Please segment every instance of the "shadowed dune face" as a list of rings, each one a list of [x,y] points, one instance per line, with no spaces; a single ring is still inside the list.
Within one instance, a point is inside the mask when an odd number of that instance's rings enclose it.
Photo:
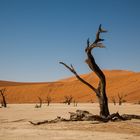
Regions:
[[[64,96],[68,96],[71,95],[78,102],[91,102],[91,100],[95,102],[97,101],[95,93],[82,83],[79,81],[74,77],[70,77],[70,78],[65,79],[57,81],[57,82],[27,83],[10,82],[6,81],[0,81],[0,89],[5,88],[7,89],[6,93],[6,98],[8,103],[29,103],[38,102],[38,97],[41,97],[43,100],[45,102],[48,95],[52,98],[52,102],[63,102],[64,100]],[[124,99],[128,102],[132,102],[136,103],[140,101],[140,73],[137,73],[128,71],[114,70],[112,71],[104,70],[104,74],[106,75],[107,85],[107,94],[110,102],[113,95],[114,97],[118,103],[118,93],[121,95],[127,95]],[[94,73],[91,73],[87,74],[81,75],[84,79],[96,87],[98,83],[98,79],[97,77]]]

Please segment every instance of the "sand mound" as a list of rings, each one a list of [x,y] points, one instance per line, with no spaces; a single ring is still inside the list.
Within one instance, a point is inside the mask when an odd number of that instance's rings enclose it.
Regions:
[[[0,81],[0,88],[4,88],[5,87],[7,89],[6,96],[8,103],[27,103],[38,102],[38,97],[40,97],[43,99],[44,103],[48,95],[51,96],[53,102],[63,102],[64,100],[64,96],[68,95],[72,95],[74,99],[78,102],[91,102],[91,100],[95,102],[96,102],[96,97],[92,90],[89,89],[89,88],[79,81],[74,77],[71,77],[66,79],[60,80],[56,82],[28,83],[9,82],[7,81]],[[110,71],[106,70],[104,70],[105,76],[106,74],[107,84],[107,94],[109,98],[109,101],[111,101],[111,97],[113,96],[118,100],[117,96],[118,94],[125,95],[127,96],[124,98],[127,102],[136,102],[140,101],[140,73],[130,72],[131,71],[114,70]],[[88,73],[90,74],[85,74],[81,75],[85,80],[89,82],[96,87],[98,83],[98,79],[96,75],[93,73]]]

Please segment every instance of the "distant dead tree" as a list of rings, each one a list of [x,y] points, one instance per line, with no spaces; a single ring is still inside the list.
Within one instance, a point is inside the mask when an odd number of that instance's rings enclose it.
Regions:
[[[78,103],[74,98],[73,102],[74,106],[77,106]]]
[[[116,104],[116,100],[114,96],[112,96],[111,98],[111,102],[112,101],[115,106]]]
[[[64,103],[70,105],[73,99],[74,98],[70,95],[71,96],[64,96],[65,100],[64,98]]]
[[[0,89],[1,96],[2,98],[1,102],[1,106],[6,108],[7,106],[7,104],[5,96],[6,88],[2,89]]]
[[[104,45],[100,42],[105,40],[100,38],[100,34],[103,33],[107,32],[107,31],[101,28],[101,23],[100,25],[97,32],[95,41],[92,43],[91,44],[88,38],[87,43],[87,47],[85,49],[86,55],[87,53],[87,58],[85,62],[86,62],[91,70],[98,76],[99,80],[98,87],[96,88],[79,76],[75,69],[74,69],[73,65],[69,66],[63,62],[61,62],[59,63],[63,65],[68,69],[75,75],[77,79],[90,88],[96,95],[99,101],[100,111],[100,116],[102,117],[106,117],[110,115],[108,105],[108,99],[106,95],[106,78],[103,72],[99,67],[95,61],[95,60],[91,52],[94,48],[104,48]]]
[[[42,100],[39,96],[38,98],[39,100],[39,105],[37,104],[36,103],[35,108],[41,108],[42,106]]]
[[[52,100],[51,96],[48,95],[46,99],[47,105],[49,106],[52,101]]]
[[[124,99],[127,95],[125,94],[126,95],[120,94],[118,92],[118,99],[119,105],[123,105],[121,104],[127,101]]]

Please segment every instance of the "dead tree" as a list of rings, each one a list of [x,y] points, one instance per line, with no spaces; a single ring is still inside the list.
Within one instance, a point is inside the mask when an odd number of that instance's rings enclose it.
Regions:
[[[5,96],[6,88],[2,89],[0,91],[2,99],[1,104],[1,106],[6,108],[7,106],[7,104]]]
[[[72,65],[70,66],[66,65],[65,63],[61,62],[60,63],[70,70],[76,77],[80,81],[91,89],[93,90],[93,91],[96,95],[99,101],[100,111],[100,115],[94,115],[87,111],[81,110],[77,110],[75,114],[75,112],[69,112],[70,114],[70,119],[68,119],[62,118],[58,116],[56,119],[52,120],[48,120],[36,122],[28,121],[32,124],[35,125],[39,125],[47,123],[47,124],[52,123],[62,122],[77,121],[97,121],[101,122],[116,121],[122,121],[134,119],[140,119],[140,115],[127,114],[119,115],[119,113],[114,113],[110,115],[108,105],[108,99],[106,95],[106,80],[105,76],[102,71],[96,63],[92,54],[91,53],[92,49],[95,48],[102,48],[104,47],[102,43],[99,42],[104,40],[102,39],[100,39],[100,33],[107,32],[101,28],[101,24],[96,35],[96,38],[94,42],[90,44],[88,39],[87,44],[87,46],[85,50],[88,57],[86,61],[88,65],[91,69],[97,75],[99,79],[98,87],[96,88],[79,76]]]
[[[75,107],[77,106],[78,102],[75,100],[73,100],[73,103]]]
[[[49,106],[52,100],[52,98],[48,95],[46,99],[47,103],[47,106]]]
[[[37,104],[36,103],[35,108],[41,108],[42,106],[42,100],[39,96],[38,98],[39,100],[39,105]]]
[[[119,94],[118,92],[118,99],[119,105],[123,105],[121,104],[127,101],[124,99],[127,95]]]
[[[116,121],[124,121],[134,119],[140,119],[140,115],[127,114],[119,115],[118,111],[117,113],[114,113],[110,115],[107,115],[109,116],[104,118],[98,115],[94,115],[91,113],[87,111],[83,110],[76,110],[76,112],[69,112],[70,116],[70,118],[68,119],[63,118],[59,116],[56,116],[58,117],[52,120],[47,120],[36,122],[29,121],[32,125],[36,125],[47,124],[61,122],[66,122],[81,121],[97,121],[105,123],[111,121],[115,122]]]
[[[64,103],[70,105],[73,99],[74,98],[70,95],[71,96],[67,96],[63,97],[66,99],[64,99]]]
[[[90,103],[94,103],[94,100],[92,99],[91,98]]]
[[[90,44],[89,39],[87,41],[87,46],[85,50],[85,51],[87,55],[87,57],[86,62],[91,70],[98,76],[99,80],[98,87],[96,88],[79,76],[76,71],[72,65],[70,66],[66,65],[65,63],[61,62],[59,63],[63,65],[71,71],[77,78],[79,80],[86,85],[91,89],[92,89],[95,94],[96,92],[96,95],[99,101],[100,111],[100,116],[105,117],[109,116],[110,112],[109,114],[108,101],[108,99],[106,95],[106,79],[104,74],[97,64],[96,63],[94,58],[91,52],[94,48],[104,48],[104,45],[101,43],[99,43],[105,39],[101,39],[100,36],[101,33],[107,32],[107,31],[102,29],[100,24],[97,32],[95,41],[94,42]]]
[[[116,105],[116,100],[114,96],[112,96],[111,99],[114,105]]]

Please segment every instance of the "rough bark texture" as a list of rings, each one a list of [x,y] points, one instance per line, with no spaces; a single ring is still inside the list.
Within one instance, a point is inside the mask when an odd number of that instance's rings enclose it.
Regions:
[[[125,97],[128,95],[124,94],[126,95],[120,94],[118,92],[118,99],[119,105],[122,105],[122,103],[126,102]]]
[[[96,63],[94,58],[91,52],[93,48],[99,47],[97,48],[102,48],[104,47],[102,43],[98,43],[101,41],[103,41],[103,39],[100,39],[100,33],[107,32],[101,28],[101,25],[100,25],[96,35],[96,38],[94,42],[90,45],[89,39],[87,42],[87,49],[86,47],[85,51],[87,54],[88,59],[87,57],[86,62],[91,70],[98,76],[99,80],[98,89],[97,87],[99,95],[100,96],[97,96],[99,101],[100,109],[100,116],[107,117],[109,115],[108,100],[107,96],[106,95],[106,79],[104,74],[97,64]]]
[[[101,70],[96,63],[92,55],[90,50],[88,50],[87,53],[88,59],[86,61],[88,65],[91,69],[93,71],[94,71],[100,80],[98,86],[97,90],[98,89],[99,96],[97,96],[99,101],[100,109],[100,115],[103,116],[107,117],[109,114],[108,104],[108,100],[106,94],[106,80],[105,76]]]

